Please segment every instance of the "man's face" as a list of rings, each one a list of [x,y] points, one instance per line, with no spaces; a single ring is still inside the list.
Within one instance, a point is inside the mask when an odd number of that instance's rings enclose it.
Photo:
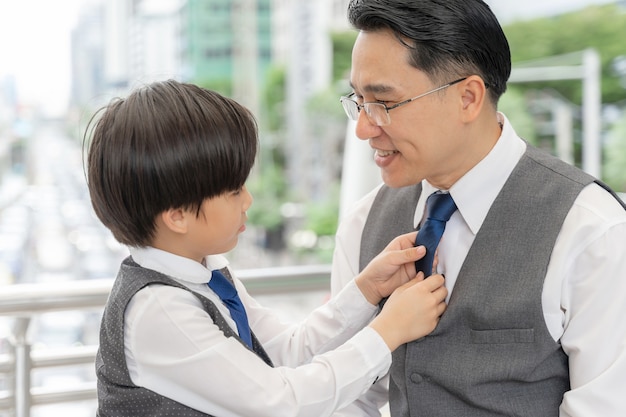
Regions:
[[[375,161],[380,168],[384,182],[391,187],[400,187],[415,184],[426,178],[434,185],[448,189],[467,169],[460,113],[463,102],[462,98],[463,82],[462,82],[389,111],[391,123],[383,127],[375,125],[362,109],[357,120],[356,133],[360,139],[367,140],[375,151]],[[353,49],[350,80],[356,95],[355,99],[360,105],[364,102],[382,102],[389,107],[440,86],[432,82],[425,74],[408,63],[408,49],[389,31],[360,32]]]

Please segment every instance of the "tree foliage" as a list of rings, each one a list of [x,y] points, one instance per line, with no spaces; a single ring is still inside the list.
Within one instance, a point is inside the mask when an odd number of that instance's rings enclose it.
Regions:
[[[281,214],[281,206],[286,201],[287,187],[283,166],[275,163],[266,163],[259,166],[259,175],[253,176],[248,182],[247,187],[255,199],[254,203],[248,211],[249,220],[251,224],[257,225],[269,230],[273,230],[279,228],[282,224],[284,220]]]
[[[605,161],[603,177],[610,186],[617,191],[626,192],[626,112],[624,112],[620,120],[612,126],[609,132],[605,149]]]
[[[349,31],[345,31],[332,33],[331,36],[333,47],[333,67],[332,72],[333,76],[333,80],[337,81],[338,80],[347,79],[349,74],[348,74],[351,67],[351,56],[352,48],[357,36],[357,32],[353,30]]]
[[[601,6],[592,6],[577,12],[564,14],[559,16],[512,23],[504,27],[511,49],[513,66],[526,61],[578,52],[588,48],[595,48],[600,56],[602,71],[602,103],[613,103],[626,99],[626,89],[622,88],[620,75],[615,72],[613,63],[617,57],[626,55],[624,43],[626,36],[626,12],[623,7],[616,4]],[[541,87],[549,86],[557,90],[574,103],[580,104],[582,92],[580,81],[541,82]],[[538,86],[529,84],[529,89]]]
[[[264,123],[264,128],[272,132],[281,130],[285,125],[286,87],[286,69],[282,66],[269,67],[264,85],[265,85],[261,95],[261,116]]]
[[[514,127],[517,134],[532,144],[537,144],[537,134],[534,121],[530,113],[527,108],[527,103],[523,94],[517,86],[509,86],[507,90],[498,103],[498,110],[504,113]]]

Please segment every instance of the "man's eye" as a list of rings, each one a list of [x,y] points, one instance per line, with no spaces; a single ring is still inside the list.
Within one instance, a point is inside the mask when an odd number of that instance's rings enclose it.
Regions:
[[[389,103],[394,103],[393,101],[378,99],[374,97],[369,100],[368,100],[365,102],[371,103],[375,103],[387,105]],[[359,101],[362,103],[363,101],[364,100]]]

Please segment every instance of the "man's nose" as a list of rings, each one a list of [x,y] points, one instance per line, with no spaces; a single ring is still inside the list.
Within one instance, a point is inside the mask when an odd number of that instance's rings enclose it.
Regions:
[[[380,134],[380,127],[374,123],[372,119],[366,113],[365,109],[362,108],[356,121],[355,133],[358,138],[362,140],[367,140]]]

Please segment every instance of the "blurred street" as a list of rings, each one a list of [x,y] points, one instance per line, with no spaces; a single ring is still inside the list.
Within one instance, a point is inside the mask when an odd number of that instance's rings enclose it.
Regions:
[[[83,175],[80,144],[66,136],[59,124],[43,124],[32,130],[32,137],[25,143],[23,168],[14,167],[9,177],[5,176],[0,187],[2,206],[0,213],[0,267],[3,284],[54,282],[113,277],[121,259],[126,255],[126,250],[114,241],[92,212]],[[100,313],[68,311],[42,314],[33,318],[29,330],[34,352],[40,349],[62,350],[74,346],[97,344]],[[66,369],[41,369],[31,373],[33,387],[51,387],[95,380],[93,365]],[[33,408],[33,416],[48,416],[57,415],[81,417],[95,413],[94,405],[77,403]],[[4,319],[7,328],[11,319]],[[5,342],[1,348],[8,348]]]
[[[24,259],[3,259],[5,265],[10,268],[15,283],[64,281],[76,279],[86,279],[112,277],[120,260],[125,256],[126,250],[115,242],[108,231],[100,223],[93,213],[90,204],[83,174],[80,144],[66,137],[59,126],[52,124],[35,129],[32,139],[26,143],[26,167],[20,188],[13,185],[12,195],[6,195],[4,208],[0,214],[0,236],[2,241],[18,249],[14,255]]]

